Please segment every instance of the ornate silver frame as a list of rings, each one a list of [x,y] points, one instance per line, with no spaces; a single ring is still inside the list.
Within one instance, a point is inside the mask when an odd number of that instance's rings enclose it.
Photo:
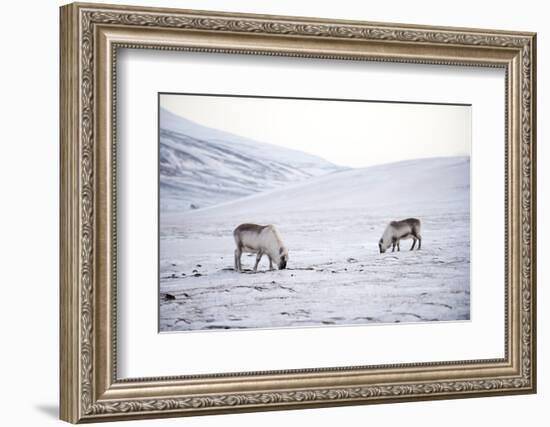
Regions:
[[[536,35],[532,33],[361,22],[90,4],[72,4],[61,7],[60,133],[61,137],[60,350],[61,419],[74,423],[82,422],[296,408],[527,393],[536,391],[536,270],[535,69]],[[506,177],[506,255],[506,332],[504,359],[283,371],[167,378],[116,379],[116,312],[116,221],[115,152],[116,52],[119,47],[325,58],[334,59],[499,67],[506,69]]]

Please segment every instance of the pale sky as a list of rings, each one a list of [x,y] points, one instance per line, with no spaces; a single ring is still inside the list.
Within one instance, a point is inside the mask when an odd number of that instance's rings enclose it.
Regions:
[[[258,141],[286,147],[316,155],[341,166],[362,167],[416,158],[471,155],[471,106],[435,105],[287,99],[229,97],[161,94],[160,99],[161,108],[205,126],[225,131]]]

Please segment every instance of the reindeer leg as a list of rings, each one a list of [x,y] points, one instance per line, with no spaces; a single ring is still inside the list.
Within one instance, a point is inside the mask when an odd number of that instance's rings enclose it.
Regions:
[[[422,239],[420,235],[417,235],[418,241],[419,242],[417,250],[420,250],[421,248],[421,243]]]
[[[400,251],[400,242],[398,239],[397,244],[397,250]]]
[[[238,249],[236,249],[234,253],[235,257],[235,271],[241,272],[241,254],[242,252]]]
[[[257,272],[257,268],[262,256],[263,256],[263,254],[260,250],[260,253],[259,251],[256,257],[256,260],[254,268],[254,272]]]
[[[269,262],[269,270],[272,271],[273,269],[273,265],[271,257],[268,254]]]
[[[413,236],[413,241],[412,245],[410,249],[412,251],[414,248],[416,244],[417,239],[414,237]]]

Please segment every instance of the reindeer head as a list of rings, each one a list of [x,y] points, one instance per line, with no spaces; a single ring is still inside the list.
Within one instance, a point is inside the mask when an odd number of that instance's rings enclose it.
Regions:
[[[383,238],[381,238],[378,243],[378,245],[380,253],[384,253],[385,252],[387,248],[384,248],[383,245]]]
[[[281,270],[286,268],[288,260],[288,251],[285,247],[281,247],[279,250],[279,255],[278,268]]]
[[[394,240],[395,228],[393,225],[393,223],[389,223],[385,229],[378,243],[378,245],[380,253],[385,253],[387,249],[391,246]]]
[[[385,234],[380,239],[378,243],[379,250],[381,254],[386,252],[386,251],[392,244],[392,240],[391,236],[386,236],[387,233],[383,233]]]

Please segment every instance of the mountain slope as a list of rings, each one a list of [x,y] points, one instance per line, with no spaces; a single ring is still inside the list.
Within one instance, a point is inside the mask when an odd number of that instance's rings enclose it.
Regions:
[[[161,109],[160,114],[160,189],[161,211],[166,212],[178,212],[215,205],[257,193],[274,189],[315,176],[326,174],[343,169],[321,158],[294,150],[257,142],[221,131],[203,126]]]
[[[277,190],[248,197],[205,210],[200,214],[206,216],[222,214],[240,217],[242,222],[254,220],[260,222],[275,221],[270,212],[275,212],[279,215],[285,213],[344,210],[352,210],[360,212],[364,215],[393,215],[412,216],[420,213],[445,211],[454,212],[469,212],[470,194],[470,157],[447,157],[410,160],[359,169],[346,170],[328,175],[311,178],[307,181]]]

